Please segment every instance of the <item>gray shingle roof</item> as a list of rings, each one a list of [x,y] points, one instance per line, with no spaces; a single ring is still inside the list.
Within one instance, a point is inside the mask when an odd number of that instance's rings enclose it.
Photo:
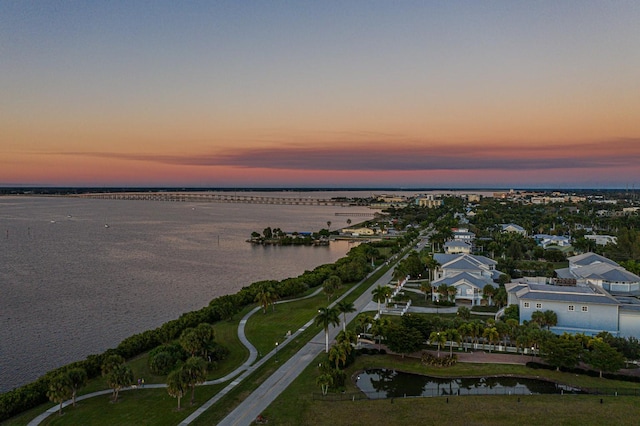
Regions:
[[[612,305],[620,305],[620,302],[605,292],[594,287],[576,287],[556,286],[537,284],[526,284],[526,287],[517,290],[516,295],[520,300],[538,300],[555,301]]]

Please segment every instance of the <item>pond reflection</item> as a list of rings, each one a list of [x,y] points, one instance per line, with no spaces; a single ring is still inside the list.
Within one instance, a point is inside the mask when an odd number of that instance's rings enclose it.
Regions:
[[[401,372],[385,369],[369,369],[359,374],[357,381],[357,387],[371,398],[377,398],[417,396],[487,395],[528,395],[537,394],[584,393],[578,389],[548,381],[536,379],[512,377],[448,378],[439,378]]]

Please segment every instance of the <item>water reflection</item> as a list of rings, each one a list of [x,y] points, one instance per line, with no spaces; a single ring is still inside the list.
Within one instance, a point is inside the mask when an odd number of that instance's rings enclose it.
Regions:
[[[358,376],[357,387],[371,398],[378,398],[416,396],[443,396],[466,395],[521,395],[544,394],[577,393],[583,393],[578,389],[543,380],[514,377],[448,378],[439,378],[401,372],[385,369],[370,369],[363,372]]]

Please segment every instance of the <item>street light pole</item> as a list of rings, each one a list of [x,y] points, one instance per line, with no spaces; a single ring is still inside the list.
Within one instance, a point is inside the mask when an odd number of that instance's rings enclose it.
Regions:
[[[275,361],[277,364],[278,360],[278,347],[279,343],[277,341],[275,344]]]

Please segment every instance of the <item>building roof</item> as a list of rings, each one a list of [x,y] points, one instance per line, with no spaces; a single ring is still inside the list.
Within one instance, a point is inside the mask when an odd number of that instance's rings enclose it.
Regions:
[[[605,257],[592,252],[588,252],[579,255],[568,257],[570,264],[577,266],[584,266],[599,262],[617,266],[620,266],[612,260]]]
[[[461,272],[454,275],[442,278],[433,282],[431,286],[436,287],[442,284],[446,284],[447,286],[456,285],[462,284],[462,282],[466,282],[478,288],[482,289],[489,284],[493,285],[493,281],[487,278],[478,277],[468,273],[469,272]]]
[[[458,247],[471,248],[471,244],[468,243],[464,241],[454,240],[453,241],[449,241],[445,242],[444,247]]]
[[[501,225],[503,231],[511,230],[524,233],[525,231],[525,229],[521,226],[513,223],[509,223],[507,224],[501,224],[500,227]]]
[[[444,266],[453,261],[459,258],[464,257],[477,264],[478,265],[483,264],[489,266],[495,265],[498,263],[492,259],[480,255],[462,254],[456,254],[434,253],[433,257],[440,265]]]
[[[519,300],[540,300],[566,302],[599,304],[612,305],[620,305],[621,303],[603,290],[594,286],[566,287],[568,286],[556,286],[541,284],[524,284],[524,287],[518,286],[511,287],[510,292],[514,292]]]

